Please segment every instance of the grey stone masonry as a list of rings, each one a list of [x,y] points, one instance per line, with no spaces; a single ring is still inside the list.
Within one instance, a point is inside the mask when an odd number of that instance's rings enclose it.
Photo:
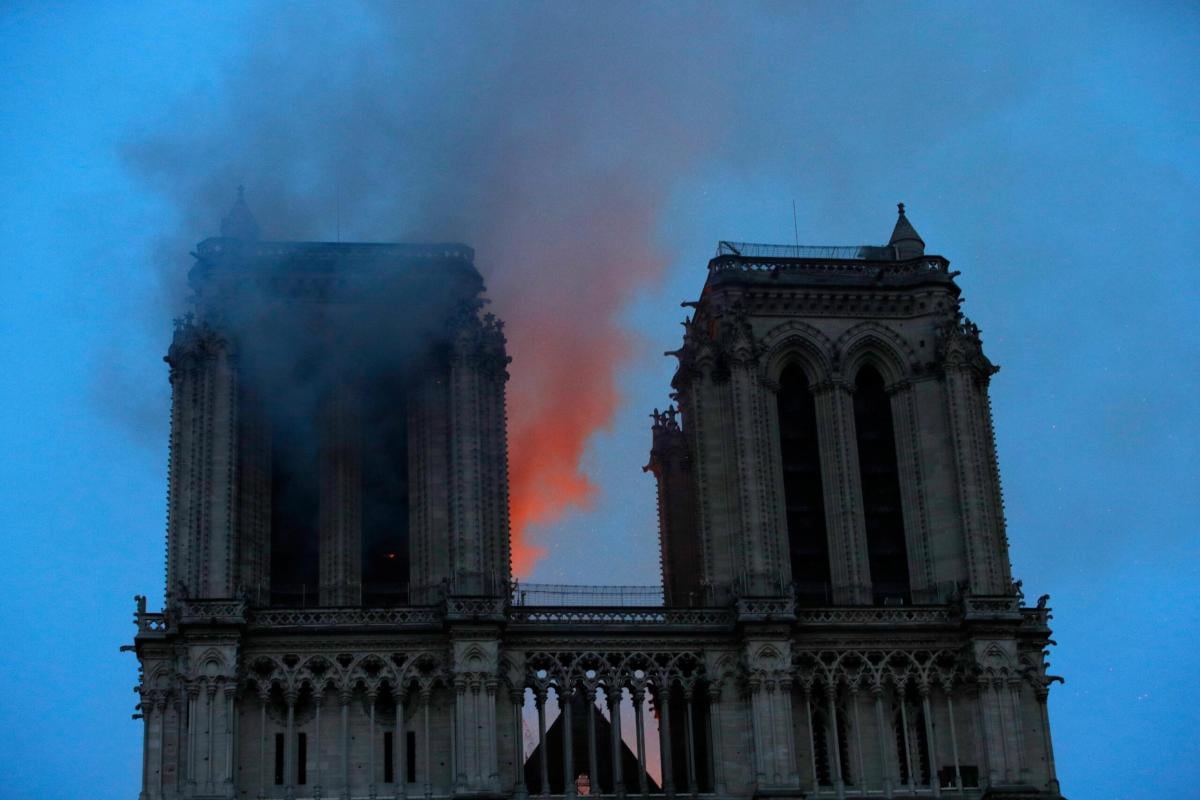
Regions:
[[[140,800],[191,798],[504,798],[659,795],[717,798],[1060,798],[1048,720],[1050,613],[1045,595],[1031,608],[1011,574],[988,390],[997,368],[984,356],[979,331],[960,311],[960,292],[946,258],[930,254],[903,209],[887,246],[817,248],[721,243],[684,331],[670,407],[655,411],[649,470],[657,480],[664,605],[624,605],[656,592],[592,588],[579,596],[614,598],[609,604],[582,604],[564,587],[513,586],[510,568],[505,390],[509,364],[501,320],[483,312],[483,286],[469,247],[453,244],[361,244],[264,241],[241,194],[222,231],[196,247],[191,311],[178,321],[168,355],[172,392],[166,556],[167,588],[161,612],[136,599],[137,708],[144,735]]]

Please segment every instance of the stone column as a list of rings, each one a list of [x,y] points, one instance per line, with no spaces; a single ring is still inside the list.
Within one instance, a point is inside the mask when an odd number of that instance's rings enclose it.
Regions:
[[[852,391],[841,380],[813,385],[818,429],[818,440],[828,535],[833,598],[835,604],[868,604],[872,602],[871,584],[863,508],[861,480],[854,423]]]
[[[188,717],[187,721],[188,729],[187,754],[187,783],[191,794],[196,794],[196,741],[197,737],[196,724],[196,718],[197,702],[200,690],[199,684],[193,682],[187,686],[188,700]]]
[[[930,783],[933,797],[940,797],[940,780],[938,776],[939,766],[937,755],[937,745],[929,696],[930,686],[923,682],[919,686],[919,692],[921,697],[926,737],[928,744],[927,753],[930,776]]]
[[[810,764],[812,780],[812,791],[813,795],[819,794],[820,788],[819,776],[816,758],[814,722],[812,700],[812,683],[804,683],[803,690],[805,700],[806,718],[808,733],[808,744],[810,755]]]
[[[589,762],[588,766],[589,786],[592,793],[600,794],[600,784],[598,774],[598,757],[595,733],[596,689],[592,687],[586,687],[585,694],[588,703],[587,718],[588,730],[587,734]]]
[[[284,790],[286,800],[292,800],[295,796],[295,787],[297,767],[297,760],[295,744],[295,706],[298,699],[297,689],[289,687],[285,692],[286,712],[286,722],[284,744]]]
[[[780,765],[780,753],[779,726],[776,721],[777,701],[776,681],[773,676],[763,682],[763,690],[762,707],[765,712],[765,725],[770,746],[768,751],[770,781],[773,786],[778,786],[782,784],[784,778]]]
[[[186,704],[182,687],[176,687],[173,693],[172,704],[175,714],[175,740],[174,759],[175,763],[174,786],[174,794],[178,797],[183,797],[185,790],[185,753],[184,746],[186,731],[185,710]]]
[[[457,335],[452,352],[449,382],[449,401],[451,508],[450,523],[451,551],[454,562],[451,566],[451,593],[470,595],[484,594],[484,520],[483,516],[484,488],[483,482],[481,400],[477,332],[478,320],[473,317],[464,321]]]
[[[573,687],[568,685],[561,688],[559,697],[560,711],[562,716],[563,748],[564,798],[570,798],[575,796],[575,772],[573,760],[573,742],[572,703]]]
[[[688,790],[692,797],[696,797],[698,792],[696,768],[696,760],[694,734],[693,688],[688,685],[685,689],[686,725],[686,764],[688,783]]]
[[[362,480],[361,469],[361,413],[357,387],[341,382],[331,390],[322,410],[321,447],[319,459],[320,485],[319,518],[319,601],[323,606],[346,606],[360,603],[362,558],[361,529]]]
[[[393,765],[396,800],[407,800],[407,730],[403,687],[397,686],[392,689],[395,706],[395,716],[393,736]]]
[[[953,762],[954,764],[955,784],[961,796],[963,790],[963,784],[960,767],[960,760],[956,730],[955,715],[953,701],[953,687],[948,682],[944,688],[947,704],[947,708],[951,738]]]
[[[858,781],[861,789],[864,793],[867,789],[867,778],[861,732],[860,713],[860,703],[859,686],[857,681],[849,684],[849,698],[853,713],[853,722],[855,737],[855,747],[857,758]]]
[[[484,694],[482,699],[484,703],[483,738],[483,769],[481,769],[481,777],[486,779],[488,791],[499,791],[499,779],[498,728],[496,706],[498,679],[489,676],[483,683]]]
[[[884,781],[884,794],[886,798],[893,798],[893,783],[887,744],[887,728],[885,724],[882,701],[884,690],[882,683],[873,683],[871,689],[874,701],[874,709],[880,755],[880,762]]]
[[[904,381],[897,385],[888,387],[894,431],[904,530],[906,543],[910,589],[915,603],[940,601],[936,594],[936,579],[932,571],[932,565],[929,523],[926,505],[924,467],[919,442],[921,427],[912,384]]]
[[[787,787],[798,787],[799,783],[794,730],[793,725],[793,686],[791,676],[784,670],[777,680],[780,697],[778,708],[779,723],[782,728],[782,738],[785,748],[782,765],[787,778]]]
[[[432,797],[431,750],[430,733],[430,688],[422,687],[420,696],[422,705],[423,719],[423,737],[424,797],[428,800]]]
[[[845,797],[845,784],[843,776],[843,768],[841,760],[841,748],[837,709],[837,683],[831,682],[825,686],[831,737],[831,771],[836,795],[841,800]]]
[[[903,748],[908,780],[908,787],[911,793],[915,795],[917,782],[913,764],[910,742],[907,712],[906,687],[901,685],[897,687],[897,700],[900,706]]]
[[[721,685],[719,680],[715,680],[708,684],[709,710],[710,745],[713,792],[719,796],[726,794],[724,775],[724,751],[721,728],[722,721],[721,704]]]
[[[525,780],[525,759],[522,721],[524,702],[524,687],[511,689],[510,696],[513,713],[513,723],[512,728],[514,760],[514,797],[520,800],[528,796]]]
[[[621,686],[607,686],[605,692],[610,714],[610,745],[612,766],[611,770],[612,780],[611,793],[619,797],[623,797],[625,793],[622,758],[621,706],[622,690]]]
[[[1007,683],[1007,692],[1012,710],[1015,761],[1014,766],[1014,775],[1021,783],[1029,783],[1029,767],[1024,739],[1021,702],[1021,679],[1017,677],[1010,677]]]
[[[989,704],[998,720],[999,738],[1001,746],[1001,754],[1002,774],[1004,782],[1012,782],[1014,778],[1013,763],[1009,739],[1010,733],[1003,702],[1001,696],[1002,677],[993,677],[989,683]]]
[[[779,595],[784,593],[787,558],[781,555],[786,525],[778,516],[779,499],[776,495],[775,465],[770,459],[773,452],[774,431],[766,431],[766,393],[758,377],[757,360],[748,330],[740,328],[729,344],[729,393],[734,427],[730,432],[735,454],[735,472],[741,509],[740,536],[743,543],[743,570],[748,580],[745,590],[752,595]]]
[[[215,758],[215,739],[214,712],[216,689],[216,684],[210,681],[206,684],[205,699],[207,723],[206,728],[205,792],[210,795],[214,793],[213,765]]]
[[[367,738],[367,743],[369,748],[368,757],[368,768],[369,772],[368,793],[370,800],[375,800],[377,793],[376,751],[377,747],[375,718],[377,694],[377,690],[373,689],[368,691],[369,709],[369,732]]]
[[[313,755],[311,759],[314,768],[313,785],[314,797],[319,800],[322,796],[322,789],[321,782],[322,778],[321,763],[321,713],[324,694],[322,686],[316,685],[313,689],[313,700],[315,713]]]
[[[1047,767],[1048,785],[1049,791],[1055,795],[1060,794],[1060,786],[1057,777],[1049,724],[1047,704],[1049,690],[1047,685],[1037,687],[1036,694],[1041,720],[1043,743]]]
[[[453,746],[455,761],[455,781],[456,791],[465,791],[468,786],[467,773],[467,735],[465,717],[466,694],[468,686],[467,679],[461,675],[455,675],[454,680],[454,727]]]
[[[635,714],[637,757],[639,768],[639,786],[640,794],[644,797],[648,795],[648,783],[646,769],[644,722],[644,713],[645,691],[641,686],[633,688],[632,695]]]
[[[139,800],[150,800],[150,752],[152,708],[149,691],[141,690],[142,694],[138,704],[139,714],[143,722],[142,770],[141,787],[139,794]]]
[[[238,423],[238,377],[231,348],[225,337],[206,322],[198,322],[190,316],[176,322],[175,336],[166,359],[171,368],[172,397],[168,511],[168,553],[167,582],[168,604],[183,597],[233,598],[237,585],[237,520],[233,502],[238,479],[237,439]]]
[[[549,784],[547,743],[546,736],[546,721],[545,706],[547,695],[545,688],[538,688],[535,692],[535,700],[538,716],[538,725],[539,742],[538,746],[540,774],[541,778],[541,793],[543,797],[548,797],[550,793]]]
[[[266,710],[269,699],[269,693],[260,688],[259,695],[260,706],[259,745],[259,800],[263,800],[266,796],[266,746],[267,724]]]
[[[657,687],[657,694],[659,715],[660,759],[662,767],[662,786],[664,793],[669,797],[674,797],[675,791],[673,768],[673,757],[670,730],[669,698],[670,692],[670,684]]]
[[[994,448],[990,428],[990,411],[986,395],[991,366],[981,355],[977,334],[958,324],[951,324],[940,335],[939,348],[944,354],[942,364],[949,425],[956,471],[959,504],[967,557],[970,589],[977,594],[997,594],[1007,591],[1011,579],[1005,543]]]
[[[350,763],[349,740],[349,711],[353,692],[352,688],[344,688],[339,691],[339,698],[341,725],[341,734],[340,743],[342,774],[342,787],[339,796],[341,800],[350,800]]]
[[[235,777],[236,731],[237,687],[235,682],[231,681],[226,683],[224,687],[225,703],[225,757],[224,792],[227,798],[233,798],[236,793]]]
[[[769,745],[768,740],[769,732],[766,725],[762,699],[762,678],[755,674],[750,674],[746,686],[751,718],[750,731],[754,754],[755,783],[760,788],[770,785],[771,776],[768,772]]]
[[[158,800],[162,800],[164,795],[163,786],[163,778],[165,750],[165,743],[166,709],[167,705],[165,696],[161,695],[155,699],[154,708],[158,720],[157,733],[157,762],[155,784],[155,796]]]
[[[992,731],[992,723],[989,717],[987,695],[990,681],[986,676],[980,676],[975,683],[976,694],[975,713],[982,738],[984,761],[986,767],[985,778],[987,788],[1000,782],[1000,775],[996,753],[996,737]]]
[[[410,457],[409,489],[412,502],[410,513],[410,597],[413,604],[428,605],[440,603],[451,576],[452,546],[445,533],[450,529],[451,498],[448,478],[450,471],[447,443],[449,439],[449,407],[448,380],[445,372],[437,366],[431,366],[415,385],[411,385],[408,397],[409,409],[408,442]]]

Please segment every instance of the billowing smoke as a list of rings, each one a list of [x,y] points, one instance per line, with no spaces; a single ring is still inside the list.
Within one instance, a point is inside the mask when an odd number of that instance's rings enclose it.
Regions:
[[[337,4],[326,7],[266,5],[254,24],[229,31],[242,42],[209,93],[155,121],[128,147],[131,165],[179,209],[179,229],[161,247],[164,263],[213,230],[236,185],[244,183],[266,238],[465,242],[474,246],[497,314],[506,319],[513,364],[509,400],[514,567],[525,574],[539,554],[527,533],[595,495],[579,461],[589,436],[609,424],[619,397],[614,376],[630,348],[614,317],[629,298],[658,278],[672,257],[658,237],[676,233],[661,227],[688,187],[779,175],[776,190],[795,184],[802,212],[840,224],[862,217],[864,195],[882,211],[923,176],[920,158],[1037,85],[1037,59],[1013,63],[991,45],[1001,38],[1016,52],[1036,52],[1026,30],[1005,15],[953,26],[954,37],[943,37],[933,25],[924,44],[896,41],[888,11],[877,6],[641,5],[521,2],[508,4]],[[792,232],[779,197],[780,239]],[[881,221],[873,241],[883,241],[891,221]]]
[[[160,246],[163,253],[181,253],[200,236],[215,233],[215,222],[230,204],[234,186],[244,183],[265,239],[425,241],[458,240],[473,245],[497,314],[506,319],[513,364],[509,408],[514,569],[525,574],[541,552],[526,536],[531,525],[552,521],[572,505],[587,504],[595,491],[579,464],[588,436],[609,424],[618,400],[614,377],[628,347],[614,316],[631,294],[659,275],[668,259],[655,240],[659,213],[682,172],[718,143],[717,113],[723,102],[719,47],[702,67],[680,58],[675,42],[687,42],[693,54],[700,32],[687,13],[659,13],[635,25],[610,10],[567,5],[458,6],[450,15],[405,4],[343,8],[296,17],[283,5],[270,8],[210,98],[201,98],[129,145],[129,162],[179,209],[179,229]]]

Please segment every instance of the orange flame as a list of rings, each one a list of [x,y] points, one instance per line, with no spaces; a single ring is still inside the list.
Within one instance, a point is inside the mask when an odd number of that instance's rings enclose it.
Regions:
[[[644,202],[616,202],[610,193],[604,209],[595,208],[593,222],[580,227],[558,226],[559,242],[545,240],[546,228],[541,229],[542,238],[507,235],[499,242],[485,240],[479,250],[494,267],[489,270],[489,290],[502,317],[508,320],[509,351],[513,361],[508,391],[510,490],[513,572],[519,576],[527,575],[547,549],[534,540],[533,529],[559,520],[570,508],[589,508],[598,490],[580,465],[591,435],[611,424],[620,400],[616,385],[617,370],[630,353],[629,343],[616,318],[627,299],[661,272],[666,260],[649,244],[654,238],[649,230],[657,216]],[[626,235],[616,242],[611,231],[622,230]]]

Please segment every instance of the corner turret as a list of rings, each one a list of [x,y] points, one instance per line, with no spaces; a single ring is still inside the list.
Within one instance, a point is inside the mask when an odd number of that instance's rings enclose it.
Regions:
[[[890,239],[888,245],[894,249],[896,260],[904,260],[924,256],[925,244],[906,216],[904,203],[898,203],[898,218]]]

